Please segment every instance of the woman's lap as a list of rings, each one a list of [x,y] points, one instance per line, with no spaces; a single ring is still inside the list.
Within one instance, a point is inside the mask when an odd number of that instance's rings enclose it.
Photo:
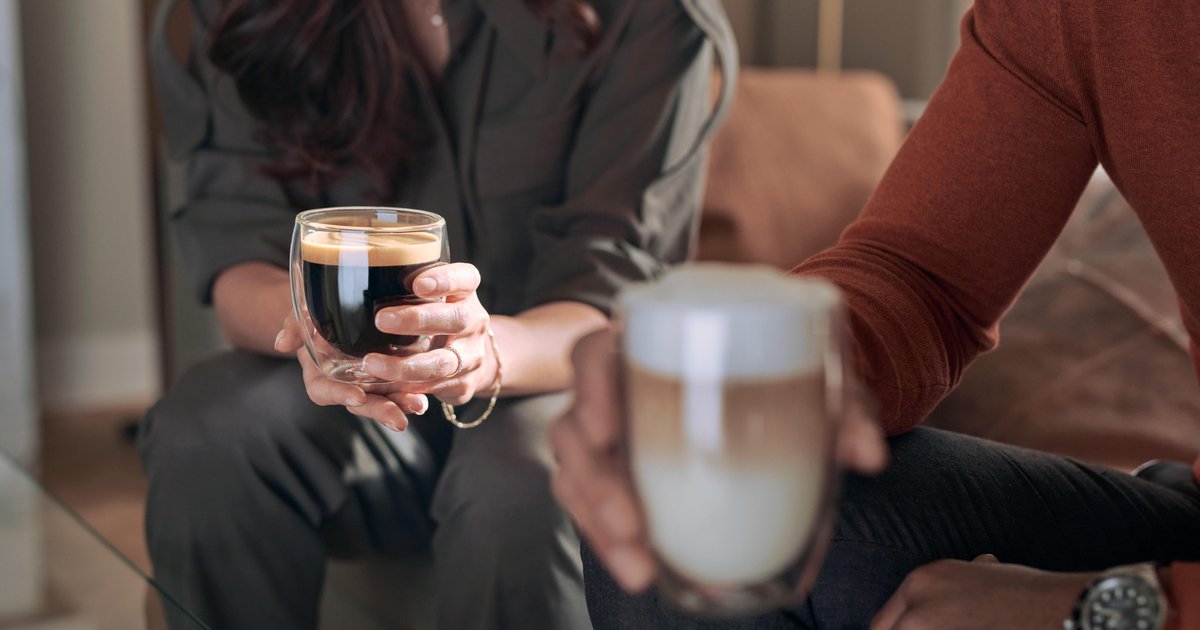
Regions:
[[[437,558],[473,548],[476,559],[449,558],[450,571],[438,567],[438,579],[456,583],[453,593],[510,588],[519,580],[565,592],[583,617],[577,540],[549,493],[549,459],[541,446],[544,427],[566,400],[563,394],[504,400],[490,421],[474,431],[456,432],[433,413],[415,419],[408,433],[392,434],[341,409],[317,407],[307,400],[297,364],[233,351],[196,365],[148,416],[141,435],[143,462],[150,484],[147,526],[157,577],[186,606],[222,627],[311,627],[326,553],[394,555],[433,546]],[[473,610],[471,619],[455,620],[455,627],[486,627],[505,614],[512,622],[542,621],[532,604],[515,614],[446,597],[443,610]],[[509,559],[519,556],[506,573],[488,565],[487,558]],[[555,606],[555,615],[569,615],[570,602]],[[537,520],[536,527],[517,520],[520,516]]]

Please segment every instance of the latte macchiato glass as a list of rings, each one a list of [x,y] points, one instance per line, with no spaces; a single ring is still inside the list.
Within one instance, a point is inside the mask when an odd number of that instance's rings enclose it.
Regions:
[[[838,479],[833,451],[844,404],[841,297],[835,288],[823,282],[790,277],[766,267],[696,264],[675,269],[661,280],[624,291],[619,301],[623,379],[628,425],[625,445],[634,485],[647,520],[649,540],[660,562],[660,595],[691,613],[725,616],[746,615],[800,603],[815,578],[827,543]]]
[[[392,335],[377,330],[374,317],[383,308],[424,303],[429,301],[415,296],[412,287],[415,277],[425,270],[450,261],[443,218],[435,214],[419,210],[369,207],[347,207],[304,211],[298,214],[291,247],[291,280],[294,314],[303,331],[307,350],[324,373],[335,380],[361,384],[382,383],[361,369],[362,358],[371,352],[403,357],[432,349],[436,340],[429,337]]]

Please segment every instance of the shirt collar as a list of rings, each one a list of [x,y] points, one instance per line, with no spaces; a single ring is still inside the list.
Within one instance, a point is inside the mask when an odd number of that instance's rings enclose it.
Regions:
[[[441,0],[441,12],[448,24],[448,31],[451,56],[458,52],[472,37],[478,25],[478,11],[472,0]]]
[[[489,22],[496,30],[499,38],[503,43],[532,74],[539,75],[543,72],[547,54],[550,34],[544,23],[529,11],[525,3],[520,0],[474,0]]]

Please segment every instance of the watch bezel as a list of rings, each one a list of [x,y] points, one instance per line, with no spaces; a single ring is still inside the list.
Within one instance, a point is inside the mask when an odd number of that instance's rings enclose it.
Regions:
[[[1092,607],[1100,602],[1103,593],[1120,589],[1137,588],[1140,593],[1152,598],[1153,603],[1157,605],[1157,612],[1154,617],[1149,618],[1150,624],[1148,630],[1163,630],[1169,613],[1168,602],[1153,564],[1117,568],[1101,574],[1083,593],[1077,603],[1074,616],[1074,628],[1081,630],[1105,630],[1092,624],[1091,617]]]

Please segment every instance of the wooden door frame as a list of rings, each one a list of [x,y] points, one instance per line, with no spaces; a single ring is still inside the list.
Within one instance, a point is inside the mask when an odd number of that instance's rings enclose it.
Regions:
[[[142,42],[141,57],[145,85],[147,121],[146,148],[152,200],[147,219],[150,223],[152,236],[154,325],[159,341],[158,369],[160,390],[165,391],[171,377],[175,347],[168,320],[170,314],[166,239],[171,238],[163,229],[163,216],[172,209],[163,207],[165,196],[163,188],[164,177],[162,159],[165,152],[164,120],[155,87],[147,48],[157,10],[165,0],[139,0],[141,6],[142,26]],[[179,0],[167,23],[167,38],[173,51],[181,60],[186,59],[191,35],[191,15],[189,3],[185,0]]]

